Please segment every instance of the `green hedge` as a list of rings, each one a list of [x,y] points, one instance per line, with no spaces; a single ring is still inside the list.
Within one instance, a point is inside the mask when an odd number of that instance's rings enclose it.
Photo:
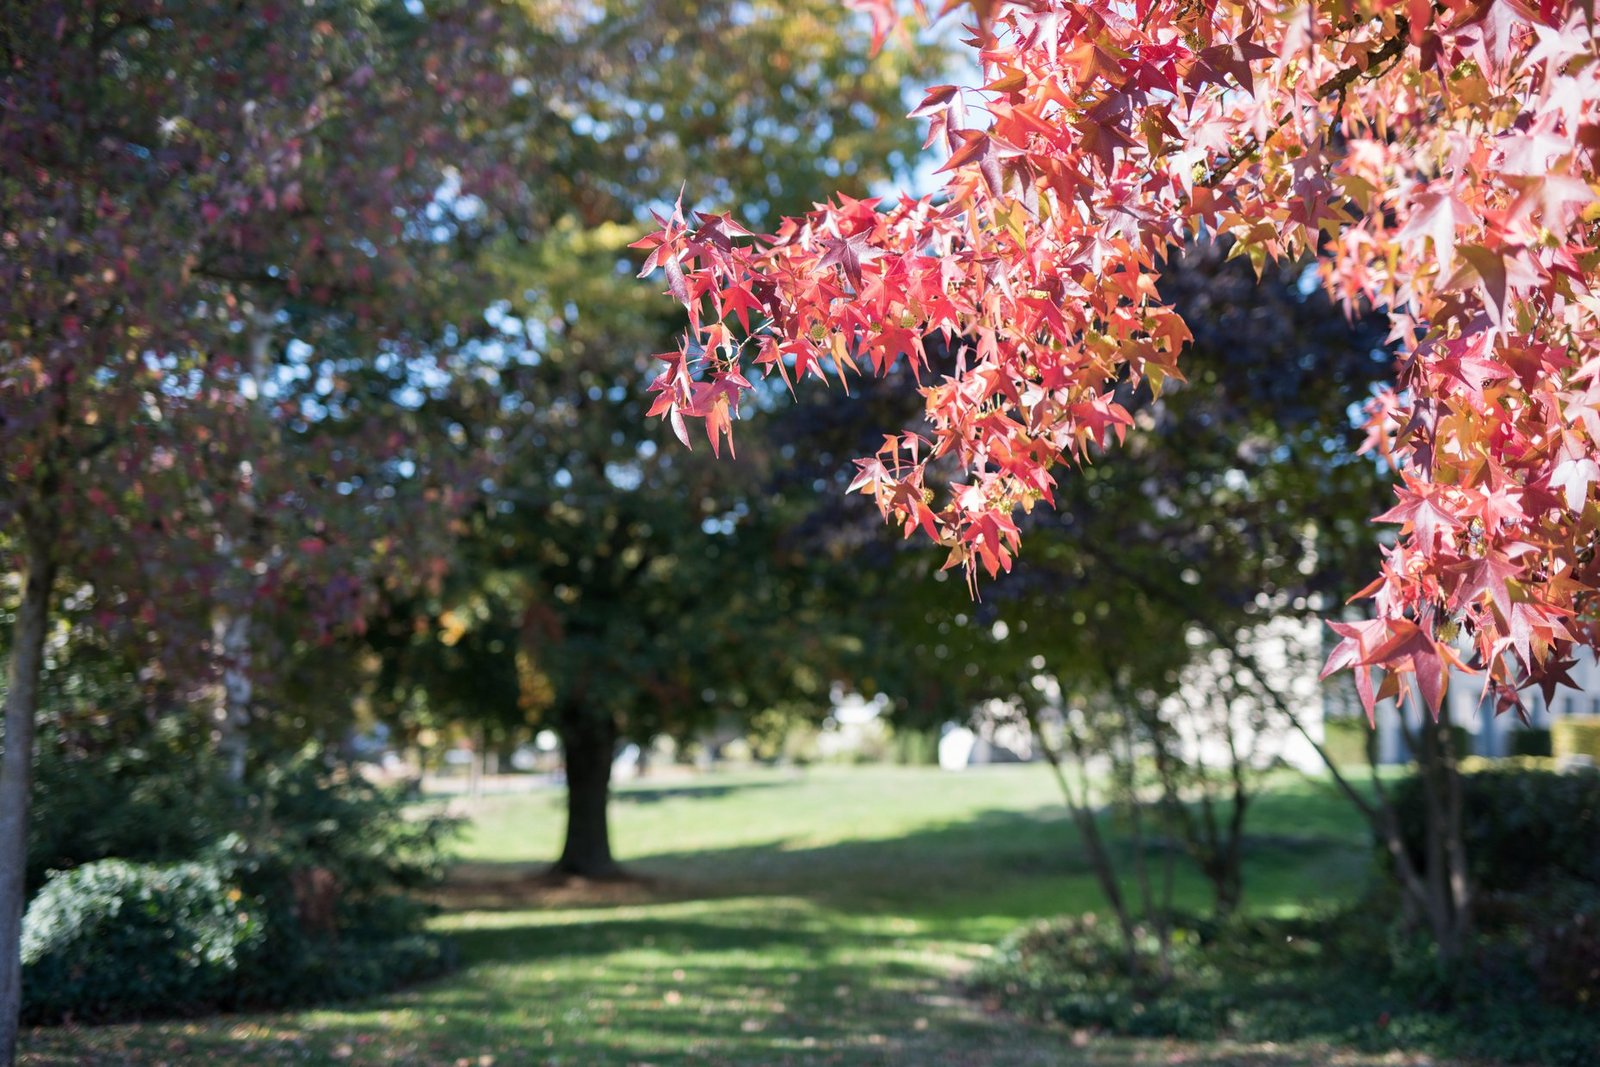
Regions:
[[[1516,757],[1549,757],[1553,756],[1552,735],[1550,729],[1534,728],[1511,730],[1508,735],[1508,745],[1509,755]]]
[[[1552,752],[1556,757],[1587,756],[1600,766],[1600,718],[1586,719],[1565,718],[1553,721],[1551,729]]]
[[[1474,877],[1482,888],[1492,890],[1520,890],[1546,878],[1566,877],[1600,887],[1600,813],[1600,772],[1559,773],[1516,765],[1543,764],[1526,758],[1516,761],[1471,761],[1463,764],[1462,784],[1464,841]],[[1403,780],[1395,790],[1394,803],[1408,847],[1420,863],[1425,841],[1425,805],[1419,779],[1414,776]]]
[[[93,1021],[145,1013],[202,1010],[223,1004],[245,957],[266,937],[261,917],[244,907],[243,896],[221,865],[196,863],[162,866],[104,860],[53,876],[27,908],[21,944],[26,1016],[33,1020],[52,1020],[69,1015],[78,1021]]]
[[[1089,915],[1033,924],[1007,937],[971,976],[976,990],[1004,1004],[1007,1010],[1073,1028],[1122,1035],[1251,1042],[1315,1041],[1375,1051],[1390,1050],[1412,1057],[1423,1050],[1451,1064],[1466,1058],[1557,1067],[1593,1067],[1600,1060],[1591,1004],[1599,989],[1593,974],[1600,946],[1588,925],[1598,913],[1592,907],[1563,901],[1549,913],[1556,921],[1533,928],[1533,945],[1513,941],[1483,948],[1440,1003],[1438,963],[1428,945],[1391,927],[1394,912],[1371,900],[1346,913],[1293,919],[1239,919],[1223,926],[1176,915],[1170,981],[1159,980],[1154,945],[1145,931],[1137,941],[1134,973],[1130,975],[1115,924]]]
[[[47,878],[24,919],[31,973],[24,985],[24,1012],[33,1023],[187,1014],[222,1008],[306,1004],[374,993],[441,972],[450,964],[450,946],[423,930],[429,906],[406,893],[440,877],[454,820],[408,813],[404,796],[329,767],[312,754],[276,760],[241,788],[218,782],[177,761],[122,762],[119,778],[139,797],[166,797],[182,814],[153,811],[142,835],[137,820],[116,816],[112,830],[97,834],[81,828],[103,817],[98,790],[71,787],[69,771],[92,775],[99,761],[82,758],[46,765],[50,781],[41,813],[45,831],[31,840],[30,868],[68,868]],[[100,858],[106,847],[125,849],[142,862]],[[131,806],[138,812],[154,807],[141,800]]]
[[[110,858],[160,865],[192,860],[217,840],[242,809],[240,800],[194,719],[173,715],[141,732],[112,733],[108,728],[86,740],[81,729],[69,740],[60,729],[47,727],[40,734],[30,815],[26,884],[31,894],[45,884],[48,873]]]

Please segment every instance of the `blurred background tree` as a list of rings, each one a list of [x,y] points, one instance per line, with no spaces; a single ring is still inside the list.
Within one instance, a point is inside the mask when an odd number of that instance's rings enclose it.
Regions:
[[[647,746],[659,734],[683,736],[723,714],[748,715],[795,696],[826,713],[829,663],[849,647],[820,594],[829,590],[799,545],[785,536],[818,494],[783,492],[772,479],[781,461],[754,438],[736,464],[712,464],[706,447],[687,453],[644,417],[653,354],[668,347],[682,319],[636,277],[638,256],[627,246],[644,233],[662,192],[697,174],[722,175],[713,187],[692,189],[690,199],[727,206],[748,225],[761,226],[838,186],[865,196],[877,180],[906,175],[919,150],[914,130],[895,120],[934,68],[926,58],[867,61],[868,25],[832,1],[662,4],[631,1],[576,7],[530,4],[521,48],[507,49],[505,75],[514,89],[503,126],[484,133],[514,159],[547,216],[539,230],[504,233],[494,248],[504,298],[488,310],[499,336],[475,347],[473,372],[493,381],[473,422],[494,455],[493,485],[460,542],[458,570],[446,593],[400,610],[386,625],[380,698],[386,708],[442,707],[502,738],[519,729],[548,725],[561,739],[569,797],[567,837],[556,873],[600,878],[616,874],[605,817],[612,760],[622,738]]]

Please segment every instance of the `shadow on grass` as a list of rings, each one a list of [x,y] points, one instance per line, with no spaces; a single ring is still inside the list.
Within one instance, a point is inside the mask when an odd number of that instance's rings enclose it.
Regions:
[[[799,897],[852,913],[900,915],[943,926],[974,916],[1021,921],[1042,915],[1100,909],[1103,901],[1076,831],[1057,808],[1033,811],[991,810],[894,838],[809,844],[803,838],[752,846],[659,853],[628,866],[637,882],[550,887],[542,878],[542,864],[475,862],[458,865],[439,901],[452,910],[516,910],[531,907],[619,907],[657,902],[757,896]],[[1368,847],[1347,821],[1328,813],[1329,799],[1310,791],[1260,797],[1254,824],[1263,830],[1246,841],[1248,904],[1265,909],[1312,906],[1350,897],[1369,870]],[[1147,848],[1153,857],[1171,850],[1178,863],[1178,906],[1204,907],[1208,888],[1178,842],[1152,841]],[[1118,870],[1131,873],[1133,847],[1106,821]]]
[[[825,937],[843,938],[845,934],[836,929],[823,936],[816,925],[797,921],[711,921],[695,918],[607,916],[603,921],[587,922],[542,923],[453,931],[450,936],[460,949],[463,965],[500,961],[536,962],[542,958],[569,960],[643,948],[662,953],[748,952],[765,953],[777,950],[814,956],[832,949]],[[852,930],[847,935],[856,946],[864,939],[879,940],[874,935]]]
[[[28,1035],[28,1066],[226,1062],[230,1064],[583,1064],[589,1067],[732,1065],[979,1067],[1123,1067],[1176,1062],[1198,1067],[1287,1067],[1378,1062],[1313,1050],[1094,1040],[992,1014],[962,997],[951,977],[975,949],[1022,920],[1100,907],[1099,893],[1072,826],[1058,808],[992,810],[884,840],[821,841],[797,836],[779,843],[656,854],[634,866],[645,882],[540,889],[536,864],[461,864],[445,903],[486,913],[449,921],[466,968],[445,979],[385,997],[312,1013],[235,1016],[121,1027],[65,1028]],[[1361,825],[1310,784],[1259,797],[1252,823],[1247,888],[1251,907],[1297,906],[1347,898],[1369,862]],[[663,798],[710,796],[787,784],[783,780],[659,790]],[[1184,861],[1179,903],[1204,904],[1205,886]],[[1125,867],[1129,854],[1125,840],[1115,839]]]
[[[734,782],[703,783],[689,782],[679,785],[662,785],[658,786],[629,784],[612,790],[611,799],[614,804],[652,804],[670,800],[707,800],[722,799],[732,795],[804,784],[800,778],[791,779],[776,778]]]

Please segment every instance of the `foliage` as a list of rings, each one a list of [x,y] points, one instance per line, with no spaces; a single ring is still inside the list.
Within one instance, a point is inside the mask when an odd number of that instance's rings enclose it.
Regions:
[[[405,796],[350,774],[331,774],[312,757],[276,761],[252,792],[239,830],[217,841],[217,851],[230,862],[239,886],[266,919],[267,933],[238,977],[233,994],[241,1004],[275,1004],[315,1002],[368,994],[438,973],[451,961],[448,947],[421,932],[431,908],[408,892],[435,884],[443,874],[446,843],[457,827],[456,821],[437,814],[419,816],[407,811]],[[326,890],[319,900],[314,879],[320,878]]]
[[[462,135],[510,89],[494,75],[494,4],[376,0],[265,0],[237,10],[198,0],[110,0],[90,5],[51,0],[5,6],[0,35],[0,153],[16,162],[0,178],[0,391],[6,399],[0,434],[0,567],[21,579],[7,589],[5,742],[0,770],[0,1062],[12,1060],[19,993],[16,925],[22,913],[31,767],[40,678],[51,671],[58,620],[122,647],[140,678],[163,677],[189,701],[220,675],[226,680],[225,737],[243,774],[239,725],[249,713],[249,680],[278,658],[255,654],[249,623],[260,613],[289,645],[357,625],[378,588],[438,578],[440,538],[475,480],[416,445],[401,413],[433,397],[425,369],[460,338],[454,321],[482,275],[467,266],[478,220],[490,216],[490,168]],[[467,303],[474,324],[485,300]]]
[[[707,169],[723,176],[716,195],[736,200],[757,215],[801,208],[841,181],[857,191],[906,169],[918,146],[915,131],[882,119],[903,110],[902,79],[937,62],[909,55],[882,66],[867,62],[868,24],[831,0],[707,0],[689,6],[611,0],[598,4],[534,3],[508,30],[525,48],[505,51],[506,74],[530,87],[509,101],[502,127],[487,134],[540,176],[540,203],[552,213],[535,236],[506,230],[490,250],[504,298],[490,309],[494,335],[460,362],[486,382],[469,421],[496,461],[484,501],[458,528],[456,573],[437,592],[398,601],[372,637],[383,663],[376,694],[380,711],[414,720],[466,723],[502,746],[544,727],[561,735],[574,833],[558,865],[573,874],[616,873],[604,837],[607,776],[617,743],[687,735],[722,716],[741,717],[784,703],[823,713],[831,670],[845,650],[816,569],[786,536],[815,492],[780,493],[770,482],[782,460],[757,444],[732,468],[659,446],[660,433],[644,420],[644,385],[683,317],[622,268],[661,187]]]
[[[46,871],[66,869],[112,857],[140,863],[169,864],[199,856],[224,833],[236,810],[237,791],[228,785],[202,728],[189,714],[164,714],[153,727],[130,714],[94,714],[56,718],[45,726],[36,765],[35,796],[29,830],[27,884],[30,894],[44,883]]]
[[[1511,757],[1521,757],[1548,758],[1553,757],[1553,742],[1552,731],[1547,728],[1529,727],[1509,732],[1508,745]]]
[[[41,762],[39,810],[30,851],[30,870],[72,868],[48,881],[35,908],[77,908],[96,915],[132,914],[144,877],[110,881],[78,871],[156,872],[197,869],[218,881],[235,912],[249,916],[250,937],[228,961],[227,974],[207,972],[190,985],[147,998],[140,986],[139,940],[103,939],[104,984],[85,984],[78,1000],[69,977],[82,971],[81,949],[54,942],[39,984],[42,1000],[28,986],[28,1011],[37,1017],[91,1017],[198,1011],[213,1007],[318,1002],[373,993],[442,971],[453,959],[448,945],[421,932],[430,908],[410,894],[440,878],[455,820],[408,810],[404,796],[346,773],[332,774],[314,755],[285,756],[242,785],[228,781],[218,760],[189,752],[178,730],[163,725],[109,753],[63,759],[60,748]],[[185,913],[156,916],[177,924],[199,922]],[[176,899],[173,908],[198,908],[194,894]],[[101,858],[109,854],[149,861],[144,866]],[[181,868],[162,866],[197,857],[202,859]]]
[[[1543,879],[1569,878],[1600,887],[1600,851],[1593,846],[1600,837],[1600,772],[1558,773],[1492,765],[1461,776],[1464,839],[1472,875],[1482,889],[1495,891],[1535,889]],[[1413,775],[1395,787],[1394,804],[1408,848],[1419,858],[1423,847],[1424,803],[1419,779]]]
[[[126,0],[89,8],[60,2],[29,5],[0,27],[5,55],[3,142],[8,154],[32,163],[7,175],[0,194],[8,246],[0,378],[14,404],[0,434],[9,462],[0,481],[0,550],[13,571],[37,547],[88,588],[73,592],[92,606],[78,618],[176,668],[209,674],[211,605],[298,600],[298,619],[312,634],[358,615],[363,578],[396,577],[433,547],[429,521],[455,510],[448,476],[433,484],[391,401],[403,382],[374,391],[373,364],[402,365],[447,332],[453,293],[475,275],[454,257],[464,229],[441,221],[425,236],[412,224],[434,201],[449,169],[464,192],[482,191],[477,154],[461,143],[462,115],[495,99],[474,34],[488,29],[491,13],[443,3],[408,15],[400,2],[268,2],[241,19],[210,4]],[[392,539],[394,508],[415,502],[415,543]],[[409,484],[395,470],[409,460],[417,469]]]
[[[1600,1004],[1600,892],[1591,887],[1587,893],[1558,896],[1536,910],[1546,918],[1533,937],[1532,962],[1541,990],[1552,1002],[1592,1010],[1595,1004]]]
[[[87,1022],[157,1012],[193,1012],[222,1005],[246,959],[265,934],[264,919],[232,883],[226,866],[215,862],[163,866],[136,864],[116,859],[99,861],[55,875],[28,906],[21,949],[24,968],[25,1016],[41,1022],[68,1017]]]
[[[1482,949],[1472,981],[1451,987],[1448,1006],[1439,1005],[1439,974],[1430,944],[1392,934],[1364,908],[1305,919],[1249,919],[1222,925],[1191,924],[1174,938],[1172,981],[1160,986],[1147,974],[1128,976],[1112,929],[1092,917],[1059,919],[1024,927],[1008,937],[974,977],[975,987],[1023,1014],[1072,1026],[1124,1034],[1280,1042],[1319,1040],[1369,1049],[1433,1050],[1440,1054],[1567,1067],[1591,1063],[1598,1048],[1586,1011],[1543,1001],[1540,974],[1547,958]]]
[[[1600,720],[1588,720],[1564,718],[1552,721],[1550,734],[1552,753],[1556,757],[1582,755],[1600,765]]]
[[[955,977],[1015,925],[1057,910],[1095,907],[1097,895],[1044,767],[1025,765],[951,773],[932,768],[828,767],[636,780],[620,785],[612,808],[618,847],[648,878],[638,883],[541,892],[523,875],[560,845],[562,800],[557,790],[485,797],[473,803],[474,823],[463,848],[471,862],[444,891],[452,906],[436,925],[461,947],[462,968],[416,989],[311,1011],[259,1013],[117,1027],[40,1029],[24,1035],[25,1065],[99,1063],[149,1067],[177,1060],[259,1066],[291,1060],[362,1065],[528,1059],[617,1067],[644,1062],[679,1067],[705,1063],[854,1067],[904,1063],[927,1067],[1029,1067],[1066,1062],[1091,1067],[1156,1067],[1182,1052],[1198,1063],[1250,1063],[1262,1067],[1384,1067],[1384,1057],[1282,1042],[1273,1049],[1105,1040],[1077,1048],[1072,1035],[983,1009],[954,992]],[[1249,856],[1254,907],[1276,911],[1353,898],[1367,869],[1360,821],[1326,791],[1285,775],[1260,797],[1251,829],[1264,838]],[[1188,892],[1203,889],[1185,872]]]
[[[731,217],[674,213],[643,245],[690,316],[690,331],[652,386],[659,414],[687,441],[686,418],[699,418],[717,450],[756,375],[843,377],[863,364],[882,374],[901,359],[928,370],[930,333],[961,339],[968,358],[924,385],[928,429],[889,434],[853,483],[905,529],[940,539],[968,574],[1009,570],[1021,536],[1014,514],[1055,498],[1054,465],[1079,463],[1134,424],[1119,391],[1182,377],[1180,354],[1191,330],[1155,286],[1170,251],[1198,232],[1227,235],[1253,264],[1320,254],[1326,289],[1353,311],[1383,308],[1402,347],[1398,384],[1369,403],[1369,445],[1399,477],[1398,504],[1379,517],[1401,527],[1373,589],[1377,619],[1334,624],[1344,638],[1327,667],[1352,668],[1364,703],[1399,693],[1408,674],[1437,713],[1461,629],[1505,701],[1522,685],[1563,679],[1568,649],[1594,636],[1582,605],[1595,595],[1600,561],[1587,546],[1600,512],[1588,507],[1597,466],[1593,345],[1600,334],[1593,233],[1595,148],[1588,135],[1600,113],[1600,56],[1584,5],[1321,3],[1306,7],[1263,0],[1231,5],[1142,0],[1127,13],[1098,5],[984,3],[973,3],[982,77],[975,86],[935,86],[916,110],[949,156],[939,191],[883,205],[842,196],[752,242]],[[884,28],[896,19],[895,0],[865,0]],[[987,123],[968,126],[968,108],[982,108]],[[1375,691],[1368,666],[1387,673]],[[931,484],[953,470],[944,495]]]

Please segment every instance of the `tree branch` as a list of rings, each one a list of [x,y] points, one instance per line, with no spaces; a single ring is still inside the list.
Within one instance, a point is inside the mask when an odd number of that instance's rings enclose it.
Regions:
[[[1370,72],[1380,64],[1399,55],[1407,43],[1409,23],[1403,16],[1396,19],[1396,33],[1358,63],[1345,68],[1319,85],[1313,94],[1313,100],[1320,101],[1335,95],[1341,96],[1359,77]],[[1210,172],[1199,184],[1210,186],[1219,183],[1243,162],[1260,151],[1268,141],[1287,125],[1290,119],[1286,115],[1262,138],[1251,138],[1232,151],[1221,164]]]

